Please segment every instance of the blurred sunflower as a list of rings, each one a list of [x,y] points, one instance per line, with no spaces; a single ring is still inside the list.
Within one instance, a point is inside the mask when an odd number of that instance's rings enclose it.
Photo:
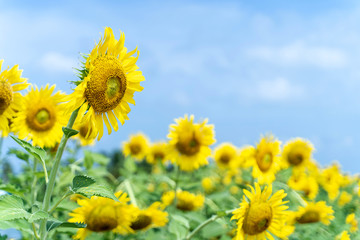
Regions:
[[[158,160],[159,161],[163,163],[170,159],[168,159],[166,148],[167,148],[167,143],[163,142],[152,143],[151,145],[146,156],[146,161],[150,164],[156,164]]]
[[[325,201],[320,201],[315,203],[314,202],[306,203],[308,204],[304,207],[299,207],[298,211],[294,212],[292,216],[293,221],[302,224],[321,222],[326,225],[329,225],[331,220],[334,219],[333,213],[334,213],[331,206],[327,206]]]
[[[236,147],[230,143],[221,143],[214,151],[214,159],[219,168],[224,169],[226,169],[240,167],[237,151]]]
[[[142,161],[148,152],[149,145],[147,137],[143,134],[139,133],[135,135],[131,135],[130,138],[128,142],[123,142],[123,152],[126,157],[130,156],[136,160],[137,161]]]
[[[333,165],[325,169],[323,169],[319,176],[318,180],[320,184],[327,192],[330,200],[334,200],[339,194],[339,190],[341,186],[342,182],[343,179],[339,168],[337,164],[333,164]]]
[[[249,159],[247,159],[250,163],[253,168],[252,172],[252,176],[257,179],[260,184],[268,184],[272,183],[275,179],[275,175],[280,168],[280,157],[278,156],[280,152],[280,146],[281,142],[277,140],[271,135],[269,136],[263,137],[257,145],[256,148],[252,147],[246,149]]]
[[[151,228],[153,228],[162,227],[166,225],[168,221],[168,213],[163,211],[162,203],[160,202],[156,202],[146,209],[143,210],[137,209],[135,218],[132,222],[130,226],[134,231],[145,231]]]
[[[32,140],[32,144],[41,147],[53,147],[60,142],[63,134],[62,127],[67,125],[68,117],[65,113],[65,104],[62,104],[65,100],[66,95],[59,91],[53,94],[56,85],[51,86],[47,85],[45,87],[41,87],[40,90],[36,87],[32,87],[30,91],[23,98],[21,107],[15,116],[16,116],[13,120],[12,130],[22,139],[27,139]]]
[[[86,223],[86,228],[79,229],[77,233],[73,238],[83,240],[92,232],[101,232],[112,231],[119,234],[127,234],[133,232],[132,228],[130,227],[136,216],[136,208],[128,204],[129,200],[126,193],[119,191],[114,195],[120,200],[118,202],[108,198],[94,196],[90,199],[86,198],[77,199],[77,203],[81,206],[68,214],[72,217],[67,221],[72,222]]]
[[[319,190],[319,186],[318,183],[314,177],[310,176],[308,176],[304,173],[296,173],[294,172],[291,176],[288,181],[288,186],[295,190],[300,191],[302,191],[305,197],[311,200],[315,199],[317,195]]]
[[[289,207],[285,205],[288,201],[283,201],[287,194],[282,190],[277,191],[272,197],[272,186],[266,187],[261,191],[259,184],[255,182],[255,189],[250,185],[251,191],[244,190],[243,200],[240,204],[240,208],[234,211],[231,220],[237,219],[237,233],[235,239],[238,240],[258,240],[273,239],[272,235],[285,238],[285,234],[292,234],[287,228],[284,232],[286,209]]]
[[[202,179],[201,183],[202,187],[206,193],[211,193],[215,188],[215,184],[211,177],[206,177]]]
[[[343,206],[351,201],[352,197],[353,196],[345,191],[343,191],[340,195],[338,200],[338,204],[339,206]]]
[[[350,228],[350,232],[353,233],[357,231],[358,231],[358,222],[356,218],[354,213],[349,214],[346,218],[346,222],[348,225],[349,223],[351,227]]]
[[[282,154],[282,163],[284,168],[287,168],[291,166],[296,170],[302,169],[307,166],[311,158],[311,154],[314,149],[313,145],[308,141],[304,139],[300,138],[295,138],[295,139],[288,141],[285,145]]]
[[[15,114],[21,107],[21,99],[22,97],[20,91],[26,89],[28,86],[27,79],[21,77],[22,71],[18,69],[18,65],[13,66],[10,70],[8,69],[1,72],[2,65],[4,60],[0,60],[0,128],[1,136],[5,137],[9,134],[10,130],[10,124],[13,120]]]
[[[176,208],[183,211],[194,211],[199,209],[203,206],[205,199],[203,195],[196,195],[191,193],[187,191],[178,190],[176,193]],[[165,192],[161,198],[162,202],[165,206],[168,206],[172,204],[175,198],[175,194],[174,191],[167,191],[169,192]]]
[[[75,138],[77,138],[82,146],[94,145],[95,141],[95,138],[89,136],[92,136],[92,129],[90,125],[92,123],[88,122],[84,122],[76,121],[73,128],[74,129],[79,131],[79,134],[75,135]]]
[[[347,231],[345,231],[341,232],[338,236],[336,236],[335,240],[351,240],[349,235]]]
[[[169,141],[168,154],[172,161],[179,165],[180,170],[187,171],[192,171],[197,169],[201,166],[208,164],[207,157],[211,156],[211,150],[208,145],[215,143],[214,132],[214,126],[207,124],[207,119],[200,123],[194,123],[194,117],[192,114],[189,118],[186,114],[184,118],[175,119],[176,124],[170,125],[170,132],[168,135]]]
[[[140,82],[146,80],[140,71],[135,71],[138,69],[136,62],[138,59],[139,51],[136,49],[127,53],[127,48],[124,47],[125,37],[124,33],[121,33],[120,39],[116,40],[111,28],[106,26],[104,36],[86,58],[84,69],[81,71],[83,75],[83,79],[68,98],[69,102],[68,109],[71,112],[80,107],[78,116],[86,121],[90,121],[93,129],[90,137],[97,137],[99,141],[103,135],[103,124],[105,123],[109,135],[112,130],[111,125],[116,132],[119,129],[118,120],[123,124],[128,118],[127,114],[131,111],[128,103],[135,104],[133,97],[135,91],[142,91],[144,87],[140,86]],[[137,54],[136,58],[131,55]]]

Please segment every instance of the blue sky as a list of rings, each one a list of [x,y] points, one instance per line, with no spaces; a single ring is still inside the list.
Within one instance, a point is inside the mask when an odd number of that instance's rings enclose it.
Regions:
[[[168,127],[174,119],[187,113],[195,115],[196,119],[209,118],[209,122],[215,124],[217,142],[230,141],[237,145],[252,144],[259,140],[261,134],[272,133],[284,142],[293,137],[303,137],[312,141],[316,148],[315,159],[325,166],[335,160],[342,164],[344,171],[360,172],[359,158],[356,150],[360,143],[358,122],[360,118],[360,98],[358,93],[360,88],[360,3],[356,1],[169,1],[79,1],[44,2],[8,1],[0,0],[0,58],[5,60],[4,65],[19,64],[29,82],[39,85],[56,84],[59,90],[70,93],[72,85],[67,81],[76,80],[73,68],[79,66],[80,53],[88,53],[99,39],[105,26],[112,27],[118,38],[120,29],[126,36],[126,46],[131,49],[138,45],[140,52],[138,64],[146,79],[143,92],[135,94],[136,106],[132,107],[129,121],[115,133],[106,136],[96,145],[96,149],[109,151],[117,148],[132,133],[143,131],[154,141],[166,138]],[[14,145],[8,139],[6,146]]]

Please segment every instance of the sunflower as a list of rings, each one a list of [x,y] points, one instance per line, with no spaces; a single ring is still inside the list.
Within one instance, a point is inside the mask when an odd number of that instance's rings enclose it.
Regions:
[[[167,144],[164,142],[156,142],[158,143],[153,143],[150,147],[148,152],[146,156],[146,161],[151,164],[156,164],[158,160],[159,161],[163,163],[170,159],[168,159],[166,148],[167,148]]]
[[[288,201],[283,201],[287,194],[282,190],[277,191],[272,197],[272,186],[266,187],[261,191],[259,184],[255,182],[255,189],[250,185],[251,192],[245,189],[242,203],[240,203],[240,208],[233,211],[233,216],[231,220],[237,219],[237,233],[235,239],[238,240],[258,240],[273,239],[272,235],[279,237],[285,238],[285,233],[290,234],[285,224],[286,209],[289,207],[285,205]]]
[[[314,148],[310,142],[304,139],[300,138],[295,138],[295,139],[288,141],[285,145],[281,156],[284,169],[285,168],[287,168],[291,166],[293,167],[297,170],[302,169],[307,166],[308,162],[310,161],[312,152]]]
[[[65,104],[60,104],[65,101],[65,94],[59,91],[53,94],[56,85],[51,86],[47,85],[45,87],[41,87],[40,90],[36,87],[32,87],[30,91],[23,98],[21,107],[13,120],[12,131],[18,134],[19,138],[32,140],[32,144],[41,147],[54,147],[61,139],[63,134],[62,127],[66,125],[69,117],[65,113]]]
[[[211,193],[215,188],[215,184],[211,177],[206,177],[202,179],[201,183],[202,187],[206,193]]]
[[[184,118],[175,119],[176,124],[170,125],[170,133],[168,134],[169,142],[169,146],[168,150],[169,156],[174,163],[179,164],[180,170],[187,171],[192,171],[197,169],[201,166],[208,164],[207,157],[211,156],[211,150],[208,145],[215,143],[214,132],[214,126],[207,124],[207,119],[200,123],[194,123],[194,117],[192,114],[189,118],[186,114]]]
[[[338,236],[336,236],[335,240],[351,240],[349,235],[347,231],[345,231],[341,232]]]
[[[352,197],[352,195],[344,191],[340,194],[338,201],[338,204],[339,206],[343,206],[351,201]]]
[[[350,228],[350,232],[354,233],[355,232],[358,230],[358,222],[356,218],[355,219],[355,214],[353,213],[351,214],[349,214],[346,218],[346,222],[348,225],[349,223],[351,227]]]
[[[176,208],[183,211],[194,211],[199,209],[203,206],[205,199],[203,195],[196,195],[191,193],[187,191],[178,190],[176,193],[176,198],[177,196],[176,203]],[[168,206],[172,204],[175,198],[175,194],[174,191],[167,191],[169,192],[165,192],[161,198],[162,202],[165,206]]]
[[[146,155],[147,154],[149,145],[147,137],[143,134],[139,133],[135,135],[131,135],[129,141],[127,142],[123,142],[123,152],[126,157],[130,156],[136,160],[137,161],[142,161]]]
[[[138,69],[136,62],[138,59],[139,51],[136,49],[127,53],[127,48],[124,47],[125,35],[121,33],[120,39],[116,40],[111,28],[106,26],[104,36],[86,58],[84,69],[80,72],[84,73],[83,79],[68,98],[69,102],[68,110],[73,111],[80,107],[78,115],[81,119],[91,122],[92,130],[91,136],[100,140],[103,135],[103,123],[105,122],[109,135],[112,130],[111,125],[116,132],[118,129],[118,119],[122,124],[129,119],[127,115],[131,110],[128,103],[135,104],[133,97],[135,91],[142,91],[144,88],[139,83],[145,79],[141,71],[135,71]],[[135,56],[131,55],[138,54]]]
[[[325,201],[321,201],[314,203],[315,202],[306,203],[308,204],[304,207],[299,207],[298,211],[294,212],[293,214],[293,218],[294,222],[301,224],[305,224],[312,223],[321,222],[326,225],[329,225],[331,220],[334,219],[333,213],[334,213],[331,206],[327,206]]]
[[[2,65],[4,60],[0,60],[0,130],[2,137],[6,137],[10,131],[10,125],[16,112],[21,108],[21,97],[22,99],[21,93],[17,92],[27,88],[29,84],[27,83],[27,79],[21,77],[22,71],[18,69],[18,65],[13,66],[10,70],[8,69],[1,72]]]
[[[156,202],[151,205],[151,206],[144,210],[137,209],[136,213],[136,217],[132,222],[130,226],[134,231],[145,231],[151,228],[153,228],[162,227],[166,225],[168,221],[168,213],[163,211],[162,203],[160,202]]]
[[[280,146],[281,142],[276,139],[272,135],[261,138],[255,149],[254,147],[246,149],[248,158],[250,159],[246,159],[253,168],[252,172],[252,176],[258,179],[259,184],[268,184],[272,183],[275,179],[275,175],[280,168],[280,158],[278,155],[280,152]]]
[[[83,240],[92,232],[101,232],[112,231],[119,234],[126,234],[134,232],[131,227],[130,227],[136,216],[136,208],[131,205],[128,205],[129,199],[126,193],[119,191],[115,195],[119,200],[119,202],[108,198],[93,196],[90,199],[86,198],[78,199],[77,202],[80,206],[68,214],[72,217],[67,221],[72,222],[86,223],[86,228],[79,229],[77,233],[73,238]]]
[[[91,126],[89,122],[86,122],[76,121],[73,128],[79,131],[79,134],[75,135],[75,138],[77,138],[82,146],[94,145],[95,141],[95,138],[89,136],[92,136],[92,130]]]
[[[333,165],[323,170],[320,175],[318,180],[320,184],[327,192],[330,200],[334,200],[339,194],[339,190],[343,182],[343,177],[338,166],[334,163]]]
[[[219,168],[223,169],[227,169],[236,167],[240,167],[237,151],[236,147],[230,143],[223,143],[216,148],[215,147],[214,154],[214,159]]]
[[[314,177],[310,176],[308,176],[304,173],[300,173],[293,172],[292,176],[289,178],[288,182],[288,186],[295,190],[300,191],[302,191],[305,197],[312,200],[317,196],[319,190],[319,186],[318,183]]]

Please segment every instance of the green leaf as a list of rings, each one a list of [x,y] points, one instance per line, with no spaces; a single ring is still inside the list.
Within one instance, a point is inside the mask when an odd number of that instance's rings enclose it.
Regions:
[[[73,178],[73,190],[79,189],[80,188],[87,187],[95,183],[96,182],[94,178],[84,175],[78,175]]]
[[[107,187],[103,185],[91,185],[91,186],[79,188],[74,190],[76,193],[80,194],[89,198],[92,196],[98,196],[112,199],[116,201],[119,201],[115,196],[113,192]]]
[[[87,169],[91,169],[94,163],[94,162],[99,164],[103,166],[107,166],[111,159],[101,154],[92,152],[90,151],[84,151],[84,162],[85,166]]]
[[[180,223],[176,221],[171,221],[168,228],[169,232],[174,234],[175,235],[177,240],[183,240],[186,236],[188,232],[188,230],[185,226]]]
[[[69,138],[73,136],[78,134],[79,132],[79,131],[66,127],[62,127],[62,130],[66,137],[67,138]]]
[[[21,218],[25,218],[28,219],[30,215],[24,208],[23,202],[22,199],[13,195],[4,195],[0,196],[0,221],[12,220]]]
[[[40,161],[43,167],[46,182],[48,182],[48,176],[45,161],[47,157],[46,151],[43,149],[37,146],[33,146],[29,143],[16,137],[12,136],[11,136],[18,144],[24,148],[24,149],[38,160]]]
[[[59,227],[76,228],[85,228],[87,225],[83,223],[72,223],[68,222],[52,221],[48,221],[46,225],[47,232],[48,231],[50,231],[54,229]]]
[[[30,215],[27,220],[31,223],[38,220],[43,219],[47,219],[49,217],[48,213],[45,212],[41,210],[36,211],[35,213],[31,214]]]
[[[176,214],[172,215],[171,214],[172,219],[176,221],[182,225],[187,228],[190,228],[189,221],[184,217],[180,215],[174,215]]]
[[[10,154],[14,155],[19,159],[23,160],[27,162],[29,161],[29,155],[25,153],[24,152],[19,150],[15,148],[10,148],[8,152],[8,154]]]

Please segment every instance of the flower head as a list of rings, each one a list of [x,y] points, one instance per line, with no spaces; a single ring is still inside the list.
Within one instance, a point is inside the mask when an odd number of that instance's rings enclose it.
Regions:
[[[123,124],[128,118],[127,114],[131,111],[128,103],[136,104],[133,98],[135,91],[142,91],[143,87],[139,83],[145,80],[141,71],[136,71],[138,68],[136,64],[138,57],[139,51],[136,49],[127,53],[127,47],[124,47],[125,37],[124,33],[121,33],[120,39],[116,40],[111,28],[106,26],[104,36],[87,57],[83,71],[85,74],[83,79],[68,98],[70,101],[68,110],[73,111],[80,107],[78,116],[84,121],[90,121],[92,129],[91,137],[97,137],[99,141],[103,135],[103,124],[105,123],[109,135],[112,131],[111,125],[116,132],[119,129],[118,120]],[[131,56],[136,53],[137,56]]]
[[[65,113],[65,104],[62,104],[65,100],[66,95],[59,91],[55,93],[53,93],[55,89],[55,85],[51,86],[47,85],[39,89],[36,87],[32,87],[31,89],[23,99],[21,107],[13,120],[12,130],[18,134],[19,138],[32,140],[32,144],[42,147],[53,147],[58,143],[59,143],[63,134],[62,127],[66,125],[68,117]]]
[[[163,207],[161,202],[156,202],[146,209],[143,210],[137,209],[135,218],[132,222],[130,226],[134,231],[145,231],[151,228],[162,227],[166,225],[168,221],[168,213],[163,211]]]
[[[186,114],[184,118],[180,118],[175,120],[176,124],[170,125],[170,133],[168,134],[169,142],[169,146],[168,151],[170,159],[179,165],[180,169],[184,171],[192,171],[197,169],[201,166],[208,164],[207,157],[211,156],[211,150],[209,146],[215,142],[214,134],[213,125],[209,125],[206,120],[200,123],[194,123],[194,117],[192,114],[189,118]]]
[[[2,136],[4,137],[8,135],[10,131],[10,124],[13,120],[14,115],[18,112],[21,107],[21,99],[22,97],[20,91],[26,89],[28,86],[27,79],[21,77],[22,71],[18,69],[18,65],[13,66],[11,69],[7,69],[1,72],[2,65],[4,60],[0,60],[0,131]]]
[[[187,191],[178,190],[176,193],[176,198],[177,196],[176,203],[176,208],[183,211],[194,211],[199,209],[203,206],[205,199],[203,195],[196,195]],[[161,198],[162,202],[165,206],[168,206],[172,204],[175,198],[175,194],[174,191],[167,191],[169,192],[165,192]]]
[[[301,169],[304,167],[306,167],[311,158],[312,150],[313,152],[314,148],[310,142],[306,140],[299,138],[295,138],[295,139],[288,141],[285,145],[282,154],[282,161],[284,167],[286,168],[290,166],[291,166],[297,169]]]
[[[255,182],[255,189],[251,187],[251,192],[245,189],[242,203],[240,204],[240,208],[234,211],[233,214],[232,220],[237,220],[237,229],[236,240],[253,240],[257,239],[258,240],[273,239],[272,234],[279,237],[284,238],[291,233],[286,227],[285,223],[286,209],[289,208],[285,205],[287,202],[282,200],[288,195],[282,190],[277,191],[274,195],[271,196],[272,192],[271,184],[268,188],[267,185],[262,192],[259,185],[259,184]]]
[[[156,142],[158,143],[153,143],[150,147],[146,156],[146,161],[151,164],[154,164],[158,162],[159,161],[163,163],[164,163],[169,159],[167,155],[167,143],[163,142]]]
[[[308,203],[305,207],[299,207],[298,211],[294,213],[293,217],[294,221],[300,224],[305,224],[312,223],[321,222],[326,225],[329,225],[331,220],[334,219],[333,212],[334,214],[334,212],[330,206],[327,206],[325,201],[320,201],[315,203],[313,202]]]
[[[235,146],[234,146],[230,143],[223,143],[216,148],[215,147],[214,154],[214,159],[218,167],[224,169],[235,168],[240,166],[238,159],[237,150]]]
[[[346,217],[346,222],[348,225],[349,223],[351,227],[350,228],[350,232],[352,232],[352,233],[357,231],[358,229],[358,222],[356,218],[354,213],[350,214]]]
[[[135,135],[131,135],[129,141],[127,142],[123,142],[123,152],[125,156],[130,156],[136,160],[137,161],[142,161],[148,152],[149,142],[147,138],[144,134],[140,133],[139,133]]]

